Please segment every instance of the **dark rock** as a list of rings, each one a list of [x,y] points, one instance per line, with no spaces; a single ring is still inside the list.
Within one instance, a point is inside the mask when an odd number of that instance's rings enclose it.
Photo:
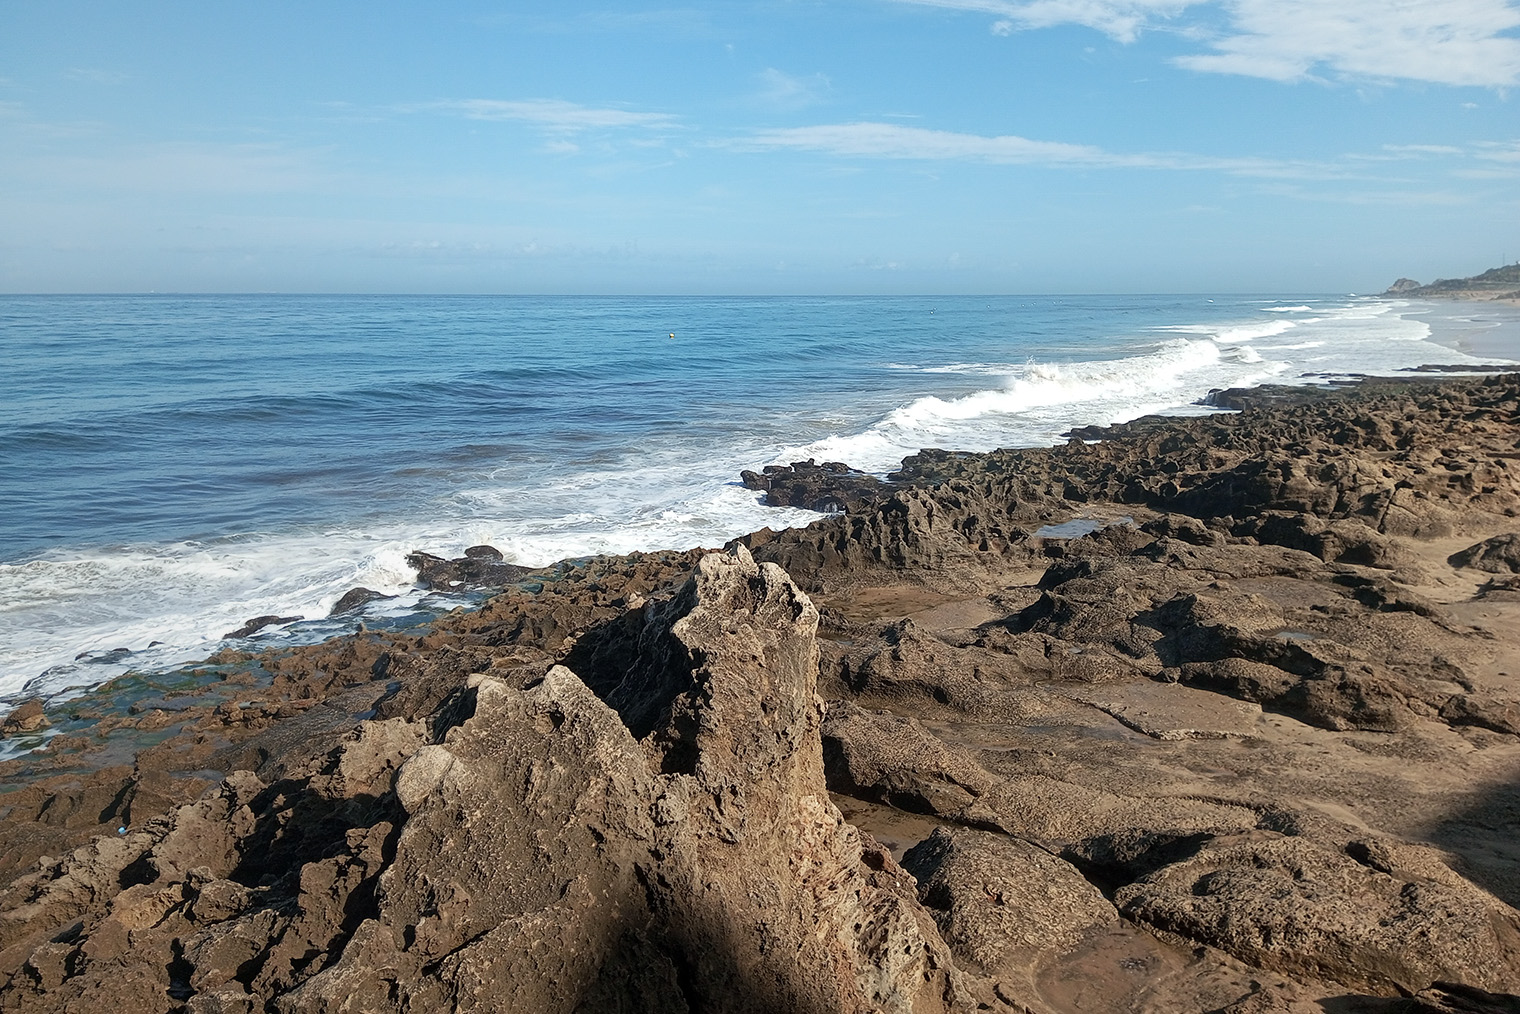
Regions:
[[[772,506],[790,506],[828,513],[840,512],[853,504],[856,509],[882,498],[890,488],[877,478],[838,462],[826,462],[820,465],[809,459],[786,466],[766,466],[762,474],[749,470],[741,471],[741,480],[747,488],[766,491],[765,504]]]
[[[1520,1014],[1520,996],[1512,994],[1497,994],[1459,983],[1438,982],[1412,996],[1400,1010],[1400,1014]]]
[[[449,560],[418,551],[407,555],[406,562],[418,571],[418,582],[425,588],[443,591],[471,591],[501,589],[520,581],[534,572],[533,568],[499,562],[488,554],[469,555]],[[474,547],[478,550],[492,547]]]
[[[1422,364],[1415,367],[1407,368],[1407,372],[1420,373],[1460,373],[1464,374],[1479,373],[1506,373],[1513,372],[1515,368],[1513,364]]]
[[[343,594],[329,611],[329,616],[336,616],[355,610],[372,601],[387,599],[394,597],[360,586],[351,589]]]
[[[289,616],[283,617],[272,614],[252,618],[240,627],[223,635],[223,639],[231,639],[248,637],[261,630],[270,626],[287,624],[301,620],[302,616]]]
[[[1505,576],[1488,580],[1478,589],[1475,598],[1482,600],[1509,601],[1520,601],[1520,576]]]

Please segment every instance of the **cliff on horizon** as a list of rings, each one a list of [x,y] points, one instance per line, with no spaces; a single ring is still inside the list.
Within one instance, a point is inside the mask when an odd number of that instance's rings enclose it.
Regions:
[[[1487,270],[1479,275],[1458,279],[1439,279],[1425,286],[1412,279],[1399,278],[1382,295],[1459,300],[1520,300],[1520,264],[1511,264]]]

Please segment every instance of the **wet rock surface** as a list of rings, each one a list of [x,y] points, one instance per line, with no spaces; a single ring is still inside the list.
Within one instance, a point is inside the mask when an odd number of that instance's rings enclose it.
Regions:
[[[828,513],[838,512],[879,500],[889,489],[888,485],[875,477],[838,462],[816,463],[811,459],[786,466],[778,465],[765,466],[760,473],[745,469],[741,474],[741,480],[746,488],[765,491],[765,504],[772,506],[792,506]]]
[[[847,496],[829,465],[771,475],[784,496],[836,496],[841,513],[801,530],[754,533],[725,551],[602,557],[529,574],[477,546],[459,560],[418,563],[435,581],[500,580],[504,593],[415,633],[368,632],[286,652],[226,652],[166,683],[130,678],[70,702],[28,702],[5,721],[6,736],[53,737],[0,770],[0,1010],[543,1010],[1504,1011],[1520,999],[1520,600],[1506,556],[1520,510],[1520,380],[1498,378],[1241,394],[1243,413],[1087,430],[1057,449],[911,456],[890,485]]]
[[[533,568],[503,562],[503,555],[491,546],[475,546],[466,550],[464,556],[449,560],[419,550],[407,555],[406,562],[417,571],[417,581],[424,588],[446,591],[499,590],[517,582],[534,573]]]

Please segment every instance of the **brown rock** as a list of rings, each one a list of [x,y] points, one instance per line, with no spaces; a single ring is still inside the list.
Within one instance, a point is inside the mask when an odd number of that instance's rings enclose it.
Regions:
[[[1520,533],[1508,533],[1492,537],[1453,554],[1448,561],[1453,567],[1467,567],[1497,574],[1520,573]]]
[[[1206,843],[1192,857],[1166,866],[1115,892],[1115,902],[1126,916],[1215,947],[1260,967],[1322,976],[1363,988],[1413,992],[1434,979],[1456,981],[1498,991],[1520,987],[1520,915],[1413,848],[1359,846],[1339,855],[1301,838],[1255,836],[1241,842],[1226,836]]]
[[[823,756],[831,790],[877,801],[913,812],[949,815],[961,811],[989,789],[994,779],[969,756],[946,747],[917,721],[882,711],[869,712],[845,700],[831,704],[822,729]]]
[[[1118,925],[1118,915],[1111,903],[1070,864],[1025,840],[973,830],[940,828],[905,854],[904,866],[918,881],[920,898],[933,913],[945,939],[960,962],[1001,984],[1014,995],[1031,996],[1039,967],[1059,960],[1091,933]]]
[[[0,725],[0,734],[9,735],[33,732],[47,727],[51,724],[44,713],[42,700],[34,698],[20,704],[9,713]]]

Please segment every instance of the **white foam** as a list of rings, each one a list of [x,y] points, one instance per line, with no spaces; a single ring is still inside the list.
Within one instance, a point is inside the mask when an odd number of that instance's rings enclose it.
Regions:
[[[811,457],[833,458],[875,471],[891,471],[902,457],[927,447],[984,450],[1002,446],[1034,446],[1051,443],[1073,425],[1118,423],[1151,413],[1187,414],[1210,410],[1195,405],[1211,390],[1269,383],[1321,383],[1326,376],[1394,375],[1430,361],[1456,365],[1485,362],[1428,342],[1430,327],[1397,313],[1402,304],[1368,298],[1337,306],[1294,305],[1283,309],[1318,314],[1303,319],[1167,325],[1152,330],[1176,336],[1139,355],[1116,360],[1055,365],[1029,363],[1013,368],[1005,385],[955,398],[923,397],[893,411],[860,432],[831,435],[785,451],[777,460]],[[1262,344],[1257,341],[1292,331],[1303,340],[1282,344]]]
[[[981,451],[999,446],[1027,446],[1051,443],[1074,424],[1119,422],[1146,414],[1183,408],[1215,387],[1251,385],[1279,374],[1288,364],[1267,361],[1252,349],[1223,347],[1218,341],[1172,338],[1141,355],[1115,360],[1022,366],[1003,386],[949,399],[928,395],[897,409],[860,433],[833,435],[783,452],[780,461],[808,457],[842,460],[873,471],[894,469],[903,456],[931,446]]]
[[[945,374],[978,376],[997,375],[1011,375],[1021,369],[1020,365],[1005,363],[955,363],[929,366],[908,364],[890,363],[888,369],[914,372],[928,375]]]
[[[763,507],[758,493],[713,477],[694,482],[695,494],[668,503],[630,501],[575,513],[456,514],[431,521],[288,535],[249,536],[208,543],[117,547],[53,555],[0,568],[0,640],[8,649],[0,659],[0,694],[55,694],[71,686],[94,684],[132,668],[162,668],[203,658],[223,645],[223,636],[256,615],[326,617],[338,598],[357,585],[400,598],[380,610],[405,611],[424,595],[404,557],[416,549],[451,558],[473,544],[494,544],[509,561],[540,567],[568,557],[717,545],[757,528],[805,524],[822,516],[808,510]],[[522,492],[480,491],[479,503],[522,503]],[[87,656],[122,650],[132,657],[93,663]],[[596,484],[579,477],[565,486],[584,488]],[[545,506],[552,512],[557,501],[549,496]],[[625,481],[623,493],[638,484]]]
[[[1410,304],[1370,299],[1316,307],[1312,317],[1156,328],[1164,338],[1122,358],[1069,363],[958,362],[891,365],[925,375],[919,395],[885,412],[850,403],[782,418],[798,442],[789,448],[746,433],[731,447],[703,449],[678,440],[652,441],[638,461],[622,466],[568,469],[525,485],[506,476],[419,506],[419,517],[321,531],[246,535],[207,542],[58,551],[25,563],[0,566],[0,694],[13,693],[29,682],[34,692],[53,693],[72,684],[94,684],[126,669],[165,666],[205,657],[221,644],[221,635],[257,615],[324,617],[341,594],[359,584],[399,598],[375,611],[405,612],[422,597],[403,558],[413,549],[453,557],[472,544],[494,544],[512,561],[534,566],[591,554],[717,545],[753,529],[805,524],[820,516],[806,511],[763,507],[757,494],[732,483],[740,468],[812,457],[884,473],[925,446],[972,450],[1049,444],[1074,425],[1116,423],[1154,412],[1196,414],[1212,410],[1194,404],[1212,389],[1276,382],[1319,382],[1324,375],[1391,374],[1425,363],[1489,363],[1428,342],[1430,327],[1400,314]],[[989,377],[984,389],[951,397],[944,375]],[[131,658],[107,664],[75,659],[76,654],[120,649],[133,651]],[[1270,345],[1259,340],[1292,330],[1294,342]],[[1299,313],[1309,308],[1296,306],[1270,309]]]
[[[1166,333],[1207,336],[1220,343],[1239,343],[1280,334],[1297,326],[1298,322],[1279,319],[1262,322],[1239,323],[1231,325],[1166,325],[1154,327],[1150,330]]]

